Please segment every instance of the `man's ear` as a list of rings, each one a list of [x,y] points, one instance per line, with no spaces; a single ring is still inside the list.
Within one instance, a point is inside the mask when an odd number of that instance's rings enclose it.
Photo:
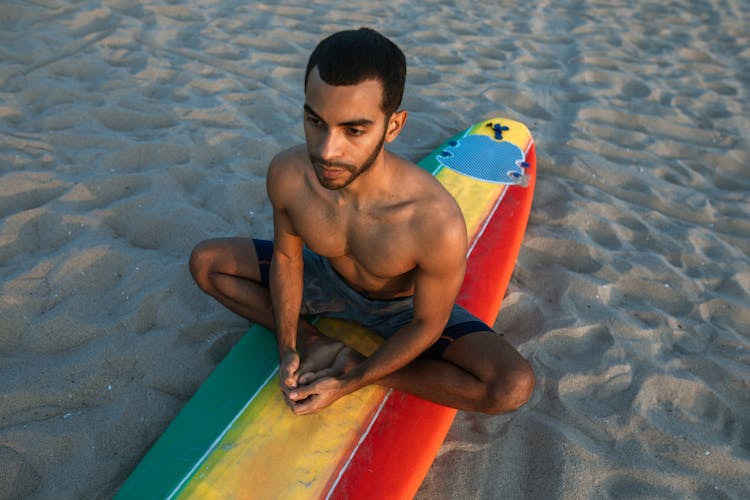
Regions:
[[[404,110],[399,111],[395,112],[389,117],[385,140],[388,144],[389,143],[395,140],[401,132],[405,125],[408,118],[408,111]]]

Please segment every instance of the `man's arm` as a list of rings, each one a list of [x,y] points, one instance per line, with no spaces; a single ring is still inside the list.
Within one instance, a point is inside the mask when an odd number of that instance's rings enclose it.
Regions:
[[[445,268],[433,269],[418,268],[415,275],[414,316],[412,321],[395,332],[375,353],[345,375],[344,381],[350,392],[371,384],[400,369],[415,359],[439,338],[449,318],[463,278],[465,256],[462,256],[457,270],[456,260],[443,254],[437,259],[432,259],[434,265],[451,264],[452,273]]]
[[[283,387],[291,388],[297,385],[297,372],[300,360],[296,350],[297,333],[303,286],[302,240],[295,232],[288,213],[287,204],[289,186],[284,174],[289,170],[275,159],[269,168],[267,180],[267,192],[273,208],[274,238],[274,252],[270,267],[270,293],[275,322],[280,364],[280,379]]]
[[[387,339],[376,352],[339,378],[323,378],[290,393],[290,399],[297,401],[293,409],[297,414],[315,413],[344,395],[376,382],[410,363],[438,339],[446,325],[464,277],[466,249],[466,230],[462,218],[459,223],[444,227],[431,238],[420,239],[424,257],[418,261],[415,273],[414,319]],[[434,251],[435,247],[443,250]]]

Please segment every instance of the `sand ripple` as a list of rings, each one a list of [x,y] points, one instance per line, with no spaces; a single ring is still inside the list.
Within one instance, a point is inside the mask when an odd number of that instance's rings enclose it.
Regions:
[[[230,234],[271,237],[271,213],[264,191],[266,164],[279,149],[302,141],[301,115],[303,63],[319,38],[338,29],[370,24],[394,38],[405,50],[410,66],[405,107],[411,111],[408,127],[392,149],[415,161],[465,126],[482,118],[503,115],[528,123],[538,142],[539,181],[527,236],[497,327],[529,357],[539,377],[534,400],[517,415],[491,418],[461,413],[418,498],[745,498],[750,490],[750,209],[750,34],[747,2],[412,2],[239,2],[22,1],[7,0],[0,9],[0,498],[108,498],[247,326],[196,291],[185,266],[191,247],[203,238]]]

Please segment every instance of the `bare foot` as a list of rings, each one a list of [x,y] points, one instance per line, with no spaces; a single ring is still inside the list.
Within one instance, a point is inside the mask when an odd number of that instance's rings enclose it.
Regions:
[[[315,346],[303,361],[299,371],[300,375],[299,380],[299,385],[305,385],[324,377],[335,377],[346,373],[365,358],[349,346],[337,341],[332,341],[327,345]]]

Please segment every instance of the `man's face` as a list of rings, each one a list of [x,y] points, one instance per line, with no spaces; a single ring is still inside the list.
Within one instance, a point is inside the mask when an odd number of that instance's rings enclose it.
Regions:
[[[341,189],[349,185],[381,158],[386,136],[386,117],[381,107],[383,92],[382,84],[376,80],[368,80],[352,86],[332,86],[327,84],[320,78],[316,67],[311,72],[308,78],[304,114],[304,127],[309,157],[318,179],[322,186],[328,189]]]

